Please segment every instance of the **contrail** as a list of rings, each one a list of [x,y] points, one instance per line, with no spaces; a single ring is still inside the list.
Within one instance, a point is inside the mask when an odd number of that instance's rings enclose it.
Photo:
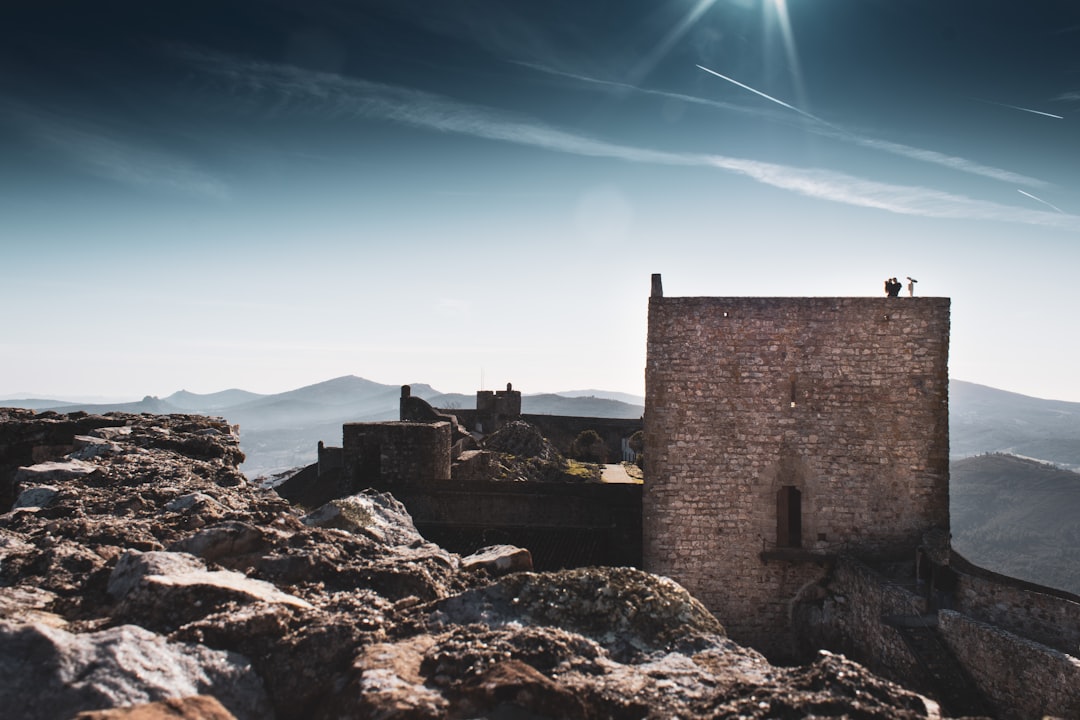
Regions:
[[[1046,201],[1039,198],[1032,194],[1018,188],[1018,192],[1025,196],[1045,205],[1049,207],[1062,214],[1066,214],[1061,209],[1050,203]]]
[[[994,105],[1026,112],[1053,118],[1058,119],[1064,119],[1064,117],[1059,115],[1049,113],[1014,105],[987,100],[979,98],[971,98],[971,99],[988,104]]]
[[[696,65],[698,68],[758,95],[770,101],[780,105],[828,127],[833,127],[832,125],[821,119],[801,109],[753,88],[715,71],[700,65]]]

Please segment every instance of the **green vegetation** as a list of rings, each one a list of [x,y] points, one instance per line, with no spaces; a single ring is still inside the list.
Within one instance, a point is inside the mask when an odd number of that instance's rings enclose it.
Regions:
[[[589,429],[582,431],[574,441],[570,449],[570,455],[579,460],[601,464],[607,462],[607,450],[605,442],[595,430]]]

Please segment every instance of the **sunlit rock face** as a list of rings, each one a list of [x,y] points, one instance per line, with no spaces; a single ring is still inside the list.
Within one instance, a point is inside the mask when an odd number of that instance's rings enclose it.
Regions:
[[[847,716],[890,718],[926,717],[932,704],[840,657],[825,655],[807,668],[778,668],[727,638],[720,623],[686,590],[671,580],[628,568],[596,567],[550,573],[531,573],[526,553],[504,547],[465,560],[423,539],[402,505],[386,493],[347,497],[326,508],[295,509],[273,492],[251,485],[237,469],[242,459],[235,430],[223,421],[195,416],[62,416],[0,411],[0,480],[9,491],[0,519],[0,665],[14,682],[0,683],[0,705],[17,717],[71,717],[81,711],[131,712],[133,717],[163,717],[172,702],[180,711],[246,718],[708,717]],[[78,471],[46,472],[40,463],[55,463]],[[33,688],[49,688],[47,701]]]

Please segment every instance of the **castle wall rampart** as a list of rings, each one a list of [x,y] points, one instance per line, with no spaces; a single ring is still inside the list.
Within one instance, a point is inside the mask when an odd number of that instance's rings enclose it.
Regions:
[[[655,298],[650,299],[646,378],[644,536],[645,569],[673,577],[697,596],[725,623],[734,639],[768,651],[790,645],[790,602],[803,586],[822,575],[809,556],[844,552],[895,555],[910,552],[928,528],[948,526],[948,430],[947,363],[950,301],[943,298]]]
[[[518,482],[483,480],[428,481],[375,484],[376,489],[392,492],[407,508],[417,527],[425,536],[456,552],[468,553],[491,543],[517,544],[531,548],[537,569],[550,569],[581,564],[602,564],[641,567],[641,484]]]
[[[925,599],[905,587],[891,582],[874,570],[853,558],[843,556],[836,559],[820,597],[810,596],[801,599],[795,610],[795,623],[800,645],[808,650],[820,648],[842,653],[876,672],[917,691],[931,694],[930,682],[896,626],[889,622],[890,618],[923,616],[927,611]]]
[[[1080,598],[1065,592],[1039,586],[997,574],[975,566],[953,553],[950,564],[957,577],[955,592],[957,609],[974,618],[994,625],[1076,657],[1080,657]]]
[[[942,610],[938,614],[938,631],[984,695],[996,705],[1000,717],[1004,720],[1050,717],[1080,718],[1080,659],[953,611]]]

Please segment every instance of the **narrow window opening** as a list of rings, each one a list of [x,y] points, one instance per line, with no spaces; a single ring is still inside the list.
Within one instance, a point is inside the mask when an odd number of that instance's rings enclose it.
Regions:
[[[797,401],[797,396],[796,377],[793,373],[790,377],[790,407],[795,408]]]
[[[801,492],[794,486],[782,486],[777,493],[777,547],[797,548],[801,547]]]

